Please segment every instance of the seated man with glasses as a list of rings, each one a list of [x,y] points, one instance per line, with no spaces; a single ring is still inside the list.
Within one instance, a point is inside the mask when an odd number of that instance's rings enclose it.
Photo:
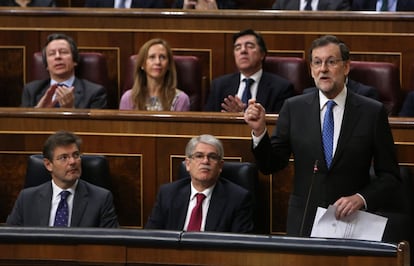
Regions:
[[[222,144],[218,139],[211,135],[201,135],[191,139],[188,143],[185,150],[186,156],[185,162],[187,171],[190,173],[191,178],[184,178],[161,186],[154,207],[145,227],[147,229],[159,229],[193,231],[211,231],[245,233],[253,231],[253,211],[250,193],[243,188],[223,178],[219,178],[224,163],[223,158],[224,154]]]
[[[81,155],[80,151],[81,139],[73,133],[63,131],[59,131],[48,138],[45,143],[43,148],[44,166],[51,174],[52,180],[35,187],[25,188],[19,195],[12,211],[7,220],[7,225],[16,226],[50,226],[73,227],[104,227],[109,228],[118,227],[117,217],[113,203],[113,198],[111,192],[106,189],[96,186],[80,179],[81,173]]]

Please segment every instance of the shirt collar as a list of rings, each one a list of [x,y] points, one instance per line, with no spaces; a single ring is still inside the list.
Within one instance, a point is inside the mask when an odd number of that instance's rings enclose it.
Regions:
[[[215,186],[215,184],[206,189],[202,191],[201,192],[196,190],[193,185],[191,181],[191,191],[190,200],[193,200],[196,195],[196,194],[201,193],[205,195],[207,199],[208,198],[210,197]]]
[[[256,84],[260,81],[263,71],[263,69],[261,69],[252,75],[248,77],[241,73],[240,74],[240,83],[246,78],[250,78],[254,80]]]
[[[61,191],[65,190],[70,192],[72,196],[73,195],[75,191],[79,180],[78,181],[77,179],[73,186],[67,189],[63,189],[57,186],[53,179],[52,180],[52,189],[53,193],[52,198],[54,198],[58,196],[61,192]]]
[[[344,85],[344,89],[333,99],[328,99],[319,89],[319,95],[320,109],[321,111],[329,100],[334,100],[337,106],[343,108],[344,110],[346,98],[347,93],[347,89],[346,85]]]
[[[64,84],[67,87],[72,87],[73,84],[75,79],[75,76],[71,76],[70,78],[62,82],[58,82],[55,80],[51,79],[50,84],[51,85],[58,83]]]

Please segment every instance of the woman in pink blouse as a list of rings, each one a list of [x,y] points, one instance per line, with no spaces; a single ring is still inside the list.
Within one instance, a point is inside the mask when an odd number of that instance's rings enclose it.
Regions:
[[[176,111],[189,111],[190,107],[190,103],[188,95],[177,88],[177,78],[175,65],[171,49],[167,42],[161,39],[151,39],[144,44],[140,49],[137,55],[137,59],[134,78],[134,83],[132,88],[128,90],[122,95],[119,108],[121,110],[127,110]]]

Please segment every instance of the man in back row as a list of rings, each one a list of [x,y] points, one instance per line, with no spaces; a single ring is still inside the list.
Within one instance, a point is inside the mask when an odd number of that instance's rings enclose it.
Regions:
[[[264,40],[260,34],[250,29],[237,32],[233,37],[233,47],[235,63],[239,72],[225,75],[217,78],[213,80],[211,86],[205,109],[207,111],[240,112],[244,111],[247,106],[247,101],[252,98],[263,105],[268,113],[278,113],[286,99],[294,95],[293,84],[280,76],[263,71],[263,62],[266,56],[267,50]]]
[[[46,43],[42,51],[42,58],[44,66],[48,70],[50,78],[42,80],[35,80],[25,85],[22,96],[22,107],[50,108],[54,107],[75,108],[95,108],[97,109],[106,108],[107,102],[106,90],[103,86],[75,76],[75,68],[79,62],[79,54],[77,46],[74,40],[65,34],[57,33],[48,36]]]

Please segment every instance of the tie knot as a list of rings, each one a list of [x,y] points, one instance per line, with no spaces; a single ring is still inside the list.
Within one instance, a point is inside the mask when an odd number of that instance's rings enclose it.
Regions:
[[[202,193],[198,193],[196,194],[197,202],[197,203],[201,203],[205,198],[206,196]]]
[[[254,79],[250,78],[246,78],[242,80],[246,83],[246,87],[250,87],[255,81]]]
[[[335,101],[331,100],[330,99],[327,103],[327,110],[332,110],[332,108],[336,105]]]
[[[70,194],[70,192],[68,191],[63,191],[60,193],[61,199],[62,200],[66,200],[66,199]]]

